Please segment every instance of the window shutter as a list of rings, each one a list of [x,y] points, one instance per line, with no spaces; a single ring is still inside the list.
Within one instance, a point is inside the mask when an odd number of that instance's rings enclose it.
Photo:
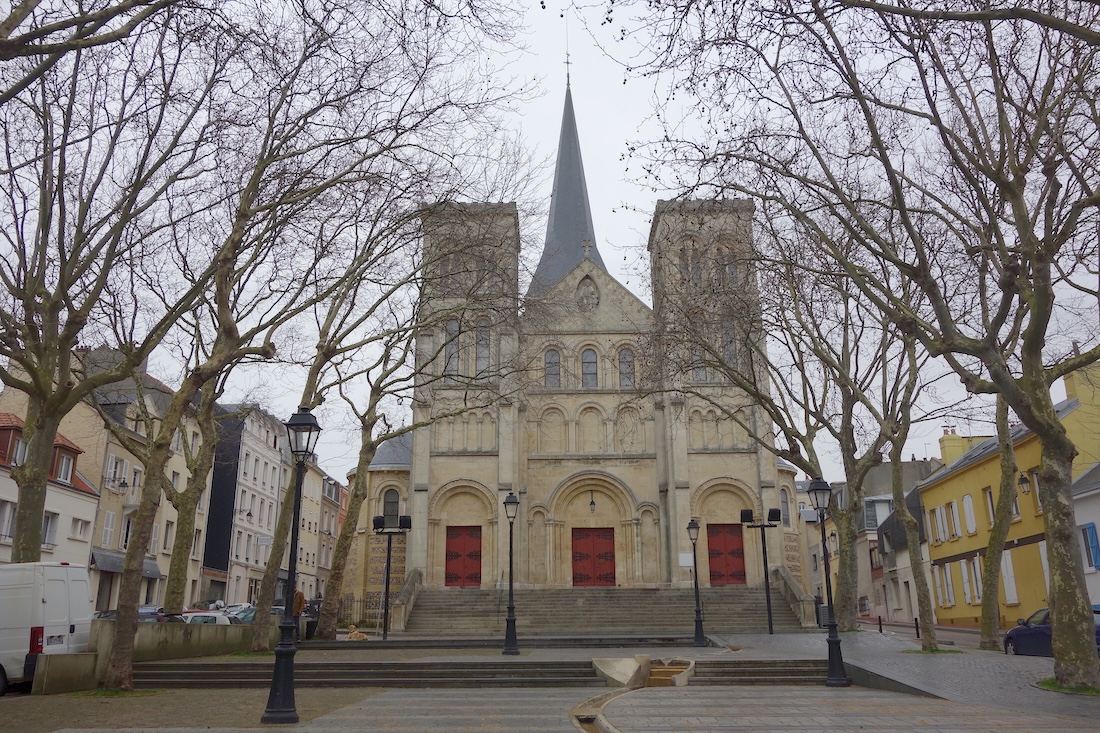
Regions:
[[[965,560],[960,562],[960,566],[963,589],[965,603],[969,605],[972,601],[971,587],[969,574],[968,561]]]
[[[105,513],[104,518],[102,542],[101,544],[105,547],[110,547],[113,540],[113,536],[115,521],[115,513],[109,511]]]
[[[947,601],[949,606],[955,605],[955,600],[953,592],[953,588],[952,575],[950,567],[950,563],[945,563],[944,568],[944,582]]]
[[[1086,542],[1087,558],[1090,565],[1094,568],[1100,568],[1100,541],[1095,523],[1088,523],[1083,528]]]
[[[982,600],[983,596],[982,565],[982,560],[981,556],[976,556],[971,559],[973,570],[975,596],[979,604]]]
[[[1003,553],[1001,558],[1002,574],[1001,572],[1003,586],[1005,591],[1005,602],[1009,604],[1019,603],[1018,599],[1011,556],[1011,550],[1007,549]]]
[[[957,502],[953,501],[950,504],[950,509],[952,514],[953,526],[953,536],[961,536],[962,530],[959,515]]]
[[[977,528],[972,497],[967,493],[963,498],[963,503],[964,515],[966,523],[966,532],[969,534],[975,533]]]
[[[940,606],[942,607],[946,606],[941,577],[941,568],[937,565],[933,565],[933,572],[936,594]]]

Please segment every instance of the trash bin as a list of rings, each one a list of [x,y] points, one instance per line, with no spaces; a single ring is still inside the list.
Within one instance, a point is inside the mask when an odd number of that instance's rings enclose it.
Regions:
[[[316,632],[318,624],[318,618],[307,618],[305,640],[312,640]]]

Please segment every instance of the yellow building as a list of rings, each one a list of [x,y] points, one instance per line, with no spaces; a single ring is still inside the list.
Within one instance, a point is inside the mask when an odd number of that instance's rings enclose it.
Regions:
[[[966,437],[948,430],[940,441],[945,467],[920,485],[931,560],[931,585],[939,624],[979,628],[981,620],[982,566],[1000,490],[1000,459],[996,437]],[[1030,430],[1019,424],[1011,432],[1021,474],[1012,482],[1017,492],[1001,565],[1000,624],[1003,629],[1048,603],[1049,569],[1047,565],[1043,510],[1036,487],[1041,454],[1039,440]],[[1073,479],[1077,478],[1100,460],[1100,401],[1095,384],[1100,384],[1100,368],[1094,367],[1065,379],[1067,398],[1056,406],[1061,421],[1079,452],[1074,462]]]

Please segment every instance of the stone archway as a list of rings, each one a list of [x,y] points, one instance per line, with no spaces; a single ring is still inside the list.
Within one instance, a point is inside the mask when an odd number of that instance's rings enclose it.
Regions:
[[[561,587],[589,584],[600,585],[633,586],[642,585],[639,528],[638,504],[631,491],[615,478],[601,472],[585,472],[571,477],[560,484],[549,501],[551,531],[547,533],[548,584]]]
[[[752,509],[758,513],[756,494],[735,479],[717,479],[699,488],[692,497],[691,512],[701,525],[698,557],[700,583],[708,587],[719,585],[758,585],[764,580],[758,532],[742,528],[740,514],[742,509]]]
[[[461,552],[473,559],[475,552],[480,563],[476,585],[480,587],[491,587],[499,570],[497,566],[496,528],[499,520],[497,508],[493,495],[486,487],[471,481],[456,481],[435,492],[428,506],[428,577],[425,584],[431,587],[443,587],[447,585],[448,545],[461,544]],[[464,567],[463,576],[470,578],[476,568]],[[469,588],[469,580],[456,584]]]

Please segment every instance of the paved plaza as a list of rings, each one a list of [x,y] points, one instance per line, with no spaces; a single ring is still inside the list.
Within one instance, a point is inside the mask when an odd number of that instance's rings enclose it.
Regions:
[[[861,684],[848,688],[767,686],[646,688],[632,691],[588,688],[390,689],[305,723],[277,728],[312,733],[348,733],[364,731],[395,733],[457,733],[488,732],[577,733],[571,714],[582,711],[595,718],[586,730],[628,733],[751,731],[800,732],[869,731],[908,733],[935,731],[998,731],[1047,733],[1100,730],[1100,698],[1048,692],[1033,683],[1054,674],[1051,658],[1015,657],[960,646],[959,654],[920,654],[918,643],[894,632],[865,631],[842,634],[844,658],[857,676],[912,692],[896,692]],[[654,659],[825,658],[826,646],[824,633],[710,636],[715,645],[708,648],[524,649],[524,659],[545,661],[648,654]],[[466,656],[462,650],[444,650],[420,660],[461,662]],[[155,733],[198,733],[198,729],[159,729]],[[303,650],[300,659],[319,653]],[[309,695],[309,689],[301,689],[298,697]],[[238,729],[222,729],[220,733],[235,733]]]

